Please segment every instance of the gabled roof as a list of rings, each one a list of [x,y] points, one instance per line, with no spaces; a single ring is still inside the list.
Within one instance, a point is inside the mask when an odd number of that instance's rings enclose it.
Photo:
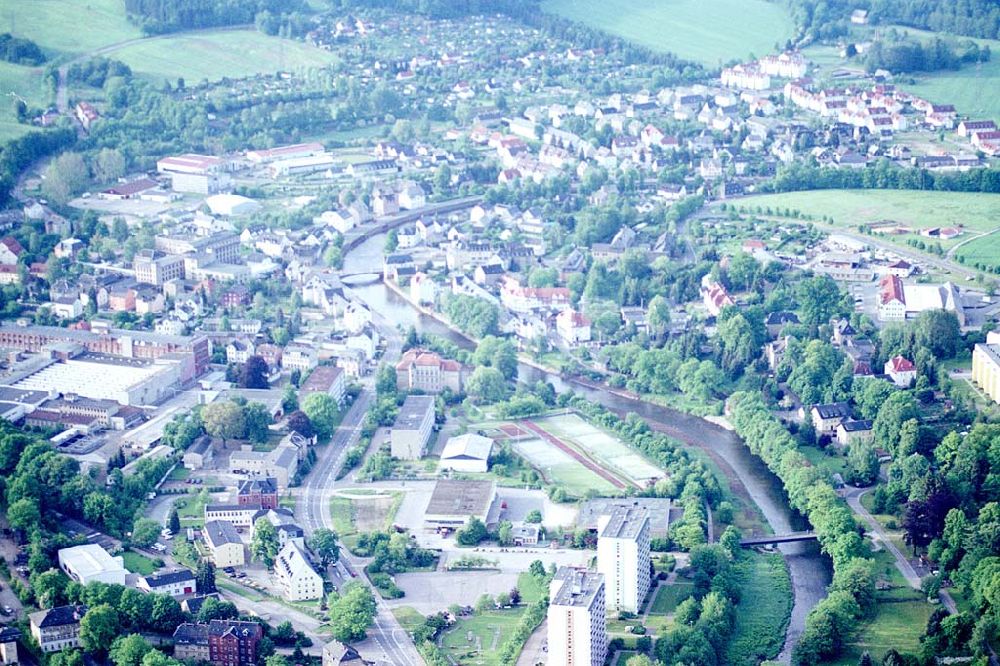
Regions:
[[[825,420],[835,418],[849,418],[851,412],[848,403],[844,402],[838,402],[827,404],[819,404],[813,405],[812,409],[815,410],[819,417]]]
[[[161,573],[143,577],[142,579],[145,585],[151,589],[172,585],[188,581],[195,581],[195,576],[192,571],[185,569],[174,571]]]
[[[31,623],[41,628],[61,626],[77,624],[87,611],[87,607],[83,605],[68,605],[40,611],[30,614]]]
[[[890,367],[892,372],[911,372],[916,370],[916,367],[913,362],[900,355],[898,355],[889,360],[886,367]]]

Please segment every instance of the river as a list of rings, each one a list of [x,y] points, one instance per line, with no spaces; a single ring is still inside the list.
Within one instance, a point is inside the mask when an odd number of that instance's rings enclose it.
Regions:
[[[734,433],[706,420],[668,408],[584,385],[524,364],[519,364],[519,378],[523,381],[547,380],[560,392],[572,390],[618,413],[635,412],[649,421],[652,425],[691,445],[706,451],[719,465],[728,467],[727,473],[742,485],[745,493],[756,505],[774,533],[781,534],[806,528],[805,520],[790,507],[780,482]],[[829,563],[815,543],[785,544],[780,547],[790,570],[794,593],[794,603],[782,660],[788,663],[790,650],[803,630],[806,615],[825,595],[831,576]],[[389,322],[447,338],[463,348],[471,348],[469,341],[455,334],[435,319],[420,314],[406,301],[380,283],[351,288],[376,313]],[[370,272],[382,264],[385,235],[378,235],[364,242],[345,256],[344,273]]]

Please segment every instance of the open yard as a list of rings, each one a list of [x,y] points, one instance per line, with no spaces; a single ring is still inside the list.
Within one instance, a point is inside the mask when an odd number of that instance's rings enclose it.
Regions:
[[[371,493],[363,490],[343,491],[340,495],[331,499],[331,516],[335,530],[346,547],[353,549],[360,533],[385,529],[390,526],[403,495],[399,492]]]
[[[880,600],[875,617],[870,621],[862,625],[855,635],[848,640],[841,658],[836,663],[844,666],[856,664],[863,653],[867,651],[876,663],[880,663],[885,653],[892,648],[902,653],[919,653],[920,645],[919,639],[934,608],[922,599],[915,591],[910,600]]]
[[[459,664],[472,664],[490,666],[500,666],[502,662],[497,659],[500,646],[507,640],[523,613],[523,609],[511,609],[513,610],[491,611],[461,619],[450,629],[443,633],[440,639],[440,647],[447,656]]]
[[[127,63],[137,74],[160,80],[175,81],[179,76],[192,83],[203,79],[216,80],[225,77],[243,77],[258,73],[271,73],[279,71],[296,71],[330,64],[336,58],[332,54],[300,42],[268,36],[254,30],[220,30],[174,35],[167,38],[145,40],[112,51],[109,56]]]
[[[664,472],[641,455],[623,443],[615,436],[591,424],[577,414],[566,414],[533,420],[533,422],[551,434],[581,450],[587,456],[595,459],[618,474],[643,488],[649,479],[658,479],[664,477]]]
[[[196,494],[190,494],[177,500],[174,505],[177,508],[182,527],[201,527],[204,522],[204,517],[205,507],[210,501],[207,491],[203,491]]]
[[[0,106],[0,141],[17,137],[34,129],[31,125],[17,123],[13,105],[10,99],[14,94],[23,99],[32,107],[42,107],[48,104],[51,96],[43,82],[42,69],[22,66],[0,61],[0,90],[7,99],[5,103]],[[4,17],[0,11],[0,21]]]
[[[683,58],[713,65],[736,58],[747,58],[751,54],[762,56],[773,51],[775,42],[783,42],[793,34],[793,22],[782,5],[762,0],[660,0],[656,2],[643,2],[639,0],[543,0],[542,9],[624,38],[657,51],[673,53]]]
[[[153,560],[146,556],[134,551],[128,551],[123,554],[124,564],[125,568],[134,573],[144,576],[150,575],[156,571],[157,567]]]
[[[650,615],[655,616],[659,615],[663,616],[671,614],[676,610],[677,605],[693,593],[693,583],[687,580],[679,579],[673,584],[668,586],[660,587],[657,592],[650,609]]]

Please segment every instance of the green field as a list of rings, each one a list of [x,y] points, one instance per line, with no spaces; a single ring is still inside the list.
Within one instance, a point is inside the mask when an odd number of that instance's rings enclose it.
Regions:
[[[661,0],[654,2],[642,2],[638,0],[544,0],[542,9],[619,36],[657,51],[673,53],[683,58],[714,66],[732,59],[744,59],[752,54],[759,57],[773,51],[776,42],[783,42],[793,34],[793,23],[781,4],[762,0]]]
[[[177,508],[182,527],[199,527],[203,525],[205,508],[209,501],[208,492],[200,492],[196,494],[190,494],[177,500],[174,505]]]
[[[153,560],[139,553],[132,551],[128,551],[123,554],[124,566],[131,572],[145,576],[150,575],[156,571],[157,567]]]
[[[339,535],[342,544],[350,550],[355,549],[359,533],[381,530],[389,528],[402,499],[402,492],[383,493],[376,495],[367,493],[362,490],[354,490],[350,492],[358,497],[335,497],[331,499],[330,508],[334,531]]]
[[[688,597],[693,593],[693,583],[685,580],[678,580],[674,584],[664,587],[660,587],[652,603],[649,613],[651,616],[664,615],[668,615],[674,612],[678,604]]]
[[[790,576],[781,554],[749,552],[734,565],[741,587],[741,598],[736,607],[736,618],[732,637],[728,644],[728,663],[740,666],[754,666],[760,662],[761,657],[774,658],[781,651],[792,607],[792,593]]]
[[[520,608],[511,610],[491,611],[461,619],[450,629],[443,633],[440,641],[441,649],[450,659],[459,664],[472,664],[488,666],[500,666],[505,663],[498,660],[499,649],[511,634],[524,611]]]
[[[110,52],[109,56],[127,63],[135,73],[154,79],[175,81],[180,76],[191,84],[205,79],[215,80],[225,77],[244,77],[259,73],[273,73],[279,71],[295,71],[328,65],[335,60],[335,56],[323,50],[298,42],[265,35],[254,30],[220,31],[176,35],[138,42]]]
[[[954,256],[965,265],[972,267],[982,266],[984,270],[1000,266],[1000,235],[995,233],[974,239],[956,249]]]
[[[513,449],[542,474],[545,479],[553,484],[562,486],[568,494],[582,497],[592,490],[596,491],[602,495],[617,495],[617,489],[610,483],[561,450],[539,438],[512,442]]]
[[[25,100],[29,106],[40,108],[45,106],[50,102],[51,94],[46,89],[43,83],[42,69],[20,66],[5,62],[0,62],[0,93],[6,98],[0,106],[0,141],[19,136],[34,129],[31,125],[21,124],[16,121],[11,95],[16,94]]]
[[[127,21],[122,0],[31,0],[5,2],[0,13],[0,33],[9,31],[18,36],[30,38],[53,55],[85,53],[108,45],[142,37],[141,31]]]
[[[739,201],[738,206],[796,210],[819,219],[825,215],[831,217],[835,225],[856,229],[858,225],[885,222],[892,222],[918,230],[939,226],[944,227],[964,225],[969,232],[983,233],[1000,228],[1000,196],[985,193],[933,192],[909,190],[810,190],[748,197]],[[967,239],[969,235],[962,235],[949,243],[954,244]],[[906,237],[886,235],[887,239]]]

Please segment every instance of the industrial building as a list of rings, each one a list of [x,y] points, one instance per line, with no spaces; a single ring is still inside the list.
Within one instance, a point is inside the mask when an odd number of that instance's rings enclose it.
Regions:
[[[72,579],[84,586],[92,582],[101,582],[111,584],[125,585],[128,571],[125,567],[121,556],[113,557],[99,545],[93,544],[86,544],[58,550],[58,562],[61,569]]]

